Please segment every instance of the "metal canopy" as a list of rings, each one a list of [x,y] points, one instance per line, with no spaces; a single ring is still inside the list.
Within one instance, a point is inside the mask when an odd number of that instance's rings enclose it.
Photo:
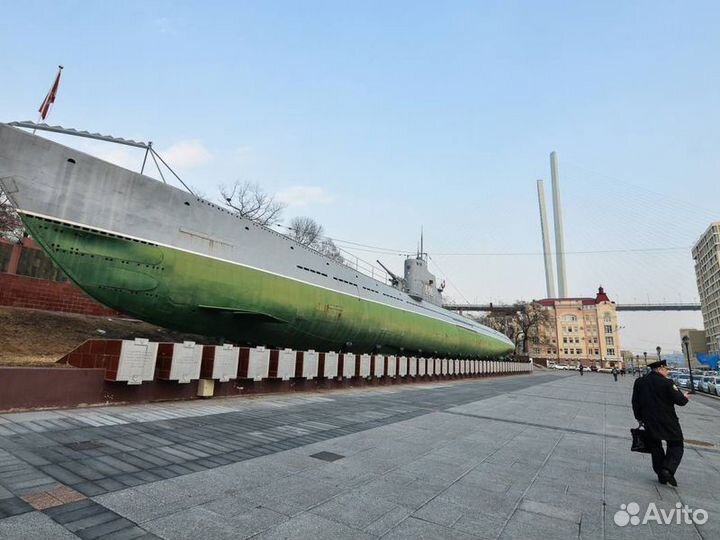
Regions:
[[[133,147],[147,149],[151,147],[151,144],[127,139],[114,137],[97,133],[91,133],[87,131],[81,131],[70,128],[64,128],[61,126],[53,126],[43,123],[37,123],[30,121],[23,121],[21,122],[10,122],[6,124],[15,127],[25,128],[69,135],[109,142],[125,145]]]

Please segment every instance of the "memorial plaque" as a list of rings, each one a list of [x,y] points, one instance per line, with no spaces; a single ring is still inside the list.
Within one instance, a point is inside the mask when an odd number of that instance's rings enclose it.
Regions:
[[[388,356],[387,359],[387,376],[390,377],[395,377],[396,375],[396,357],[394,356]]]
[[[293,349],[284,349],[278,351],[278,368],[277,377],[283,380],[289,380],[290,378],[295,376],[296,360],[296,353]]]
[[[324,354],[324,377],[331,379],[336,378],[338,373],[338,365],[339,355],[334,352],[329,352]]]
[[[378,378],[385,376],[385,357],[382,355],[374,355],[374,371],[373,375]]]
[[[414,377],[417,375],[418,371],[417,358],[415,357],[410,357],[409,360],[409,375]],[[401,359],[403,358],[402,356]]]
[[[181,344],[175,343],[173,347],[173,353],[172,362],[168,379],[177,381],[180,383],[188,383],[192,380],[196,380],[200,378],[200,373],[202,354],[202,346],[190,341],[186,341]]]
[[[318,353],[314,350],[303,351],[303,364],[302,377],[309,379],[313,379],[317,376],[318,368]]]
[[[114,380],[121,382],[126,382],[131,385],[140,384],[144,381],[152,381],[154,377],[158,346],[158,343],[151,342],[147,339],[137,339],[133,340],[122,340],[121,350],[116,378]]]
[[[370,362],[371,356],[368,354],[364,354],[360,356],[360,365],[359,376],[363,378],[370,377]]]
[[[215,347],[215,355],[213,363],[212,379],[216,379],[222,382],[226,382],[231,379],[235,379],[237,375],[239,356],[239,348],[229,344]]]
[[[351,353],[345,353],[343,356],[343,378],[351,378],[355,376],[356,360],[356,355]]]
[[[248,359],[248,368],[247,377],[256,381],[260,381],[264,378],[269,376],[270,351],[262,347],[256,347],[249,350]]]
[[[398,375],[401,377],[405,377],[408,373],[408,362],[407,357],[403,356],[402,355],[399,359]]]

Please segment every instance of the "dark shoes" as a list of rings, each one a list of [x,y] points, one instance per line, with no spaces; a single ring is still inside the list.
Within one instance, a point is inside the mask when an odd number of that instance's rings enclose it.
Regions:
[[[663,469],[658,475],[658,479],[660,483],[664,485],[669,484],[674,487],[679,486],[673,474],[671,474],[669,470]]]

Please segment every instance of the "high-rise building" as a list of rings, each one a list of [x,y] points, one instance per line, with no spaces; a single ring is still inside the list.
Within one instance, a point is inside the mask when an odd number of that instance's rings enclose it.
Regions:
[[[718,342],[720,338],[720,221],[711,224],[692,249],[692,255],[695,262],[695,270],[705,331],[707,348],[709,353],[716,354],[720,352]]]
[[[600,367],[623,366],[621,352],[615,303],[610,300],[601,286],[594,298],[552,298],[535,301],[548,311],[548,322],[540,326],[530,340],[529,351],[532,357],[574,366],[581,363],[587,366],[594,364]]]

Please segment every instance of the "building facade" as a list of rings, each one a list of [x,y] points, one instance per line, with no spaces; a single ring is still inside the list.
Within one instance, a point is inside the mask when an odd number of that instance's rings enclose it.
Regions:
[[[698,355],[703,355],[708,353],[705,331],[696,329],[679,329],[681,343],[684,337],[688,337],[689,340],[688,344],[689,354],[691,361],[692,368],[699,368],[702,363],[698,357]]]
[[[530,341],[530,350],[531,356],[553,362],[574,366],[580,364],[587,366],[595,365],[601,367],[623,366],[615,303],[610,300],[601,286],[595,298],[578,298],[544,299],[535,302],[548,311],[548,322],[539,327]]]
[[[707,351],[712,354],[720,353],[718,342],[720,338],[720,221],[711,224],[692,249],[692,255],[695,262],[695,270],[705,331],[705,335]]]

